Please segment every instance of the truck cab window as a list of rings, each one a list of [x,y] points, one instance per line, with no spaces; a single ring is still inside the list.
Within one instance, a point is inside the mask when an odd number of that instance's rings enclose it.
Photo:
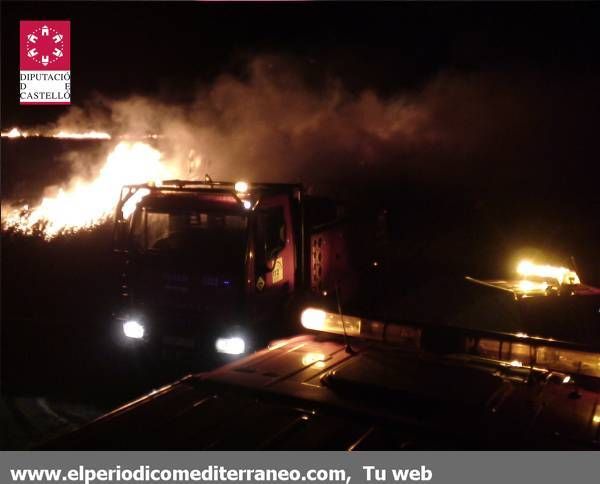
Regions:
[[[176,253],[182,256],[202,259],[205,267],[212,265],[232,265],[244,257],[247,239],[247,214],[193,210],[160,211],[153,209],[145,208],[135,213],[131,233],[130,246],[141,253],[150,253],[157,254]]]
[[[135,211],[132,218],[131,227],[130,244],[130,248],[140,251],[144,249],[145,245],[145,232],[144,228],[145,220],[145,210],[139,210]]]
[[[152,212],[146,212],[146,224],[147,228],[146,237],[146,248],[154,248],[158,242],[167,238],[168,238],[171,232],[170,227],[170,217],[168,213]]]

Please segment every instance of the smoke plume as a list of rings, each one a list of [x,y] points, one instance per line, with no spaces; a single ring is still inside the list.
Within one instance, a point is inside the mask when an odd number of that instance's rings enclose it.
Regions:
[[[340,79],[328,78],[317,86],[307,81],[300,67],[292,60],[262,55],[249,62],[245,76],[221,75],[210,85],[200,87],[190,103],[175,105],[140,96],[114,100],[99,95],[84,106],[72,108],[52,126],[52,130],[77,131],[95,130],[109,132],[113,138],[136,138],[158,135],[152,142],[164,155],[172,172],[183,178],[200,178],[207,172],[214,179],[265,181],[298,181],[306,184],[415,179],[461,184],[479,178],[478,183],[529,176],[553,166],[572,161],[573,152],[597,151],[591,115],[599,103],[593,79],[576,78],[554,84],[545,76],[512,70],[510,75],[497,72],[442,72],[418,88],[384,97],[371,88],[351,93]],[[90,175],[99,169],[90,166],[88,158],[75,154],[74,176]]]

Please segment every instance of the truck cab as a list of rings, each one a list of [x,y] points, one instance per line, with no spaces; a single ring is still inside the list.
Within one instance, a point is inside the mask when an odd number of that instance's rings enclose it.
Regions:
[[[159,185],[124,186],[117,207],[115,231],[115,248],[123,257],[120,310],[116,316],[122,327],[123,336],[131,343],[151,345],[172,355],[195,353],[202,355],[218,352],[231,355],[242,354],[264,343],[263,339],[285,329],[280,326],[273,328],[273,321],[281,322],[282,311],[303,276],[299,268],[299,248],[301,241],[300,207],[302,191],[300,186],[280,184],[259,184],[249,187],[246,183],[196,182],[173,180]]]
[[[290,333],[294,329],[286,324],[292,316],[295,297],[304,297],[306,291],[321,295],[332,293],[334,271],[343,273],[345,280],[351,281],[345,266],[343,235],[335,226],[336,210],[333,202],[305,196],[301,185],[283,184],[214,182],[209,179],[203,181],[172,180],[157,184],[124,186],[116,209],[115,250],[121,255],[123,265],[119,308],[116,315],[118,337],[127,344],[157,349],[167,359],[187,359],[191,354],[203,359],[218,352],[228,358],[262,347],[270,340]]]

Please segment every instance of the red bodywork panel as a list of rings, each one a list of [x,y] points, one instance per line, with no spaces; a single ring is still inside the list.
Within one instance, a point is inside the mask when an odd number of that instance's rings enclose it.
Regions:
[[[323,229],[311,235],[310,240],[310,288],[313,293],[325,296],[335,294],[337,283],[342,302],[346,301],[354,294],[358,287],[358,277],[351,258],[346,234],[343,225],[338,224],[331,227]]]

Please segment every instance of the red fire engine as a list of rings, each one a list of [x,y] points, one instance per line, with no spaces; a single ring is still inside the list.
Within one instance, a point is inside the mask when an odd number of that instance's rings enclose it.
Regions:
[[[204,355],[218,353],[238,355],[263,346],[274,337],[289,334],[290,330],[284,323],[294,311],[297,300],[310,294],[347,301],[358,288],[354,269],[360,265],[361,251],[357,251],[351,267],[349,241],[337,207],[331,200],[306,195],[300,185],[212,181],[207,177],[205,181],[170,180],[158,186],[148,184],[123,187],[116,211],[115,247],[123,256],[122,304],[117,316],[121,332],[131,343],[159,347],[164,353]]]

